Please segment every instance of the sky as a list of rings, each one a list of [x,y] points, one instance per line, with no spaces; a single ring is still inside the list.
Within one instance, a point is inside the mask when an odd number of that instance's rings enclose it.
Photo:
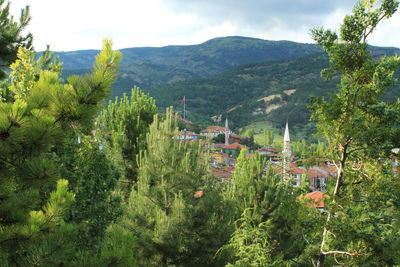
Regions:
[[[234,36],[244,36],[272,40],[288,40],[306,43],[312,43],[309,33],[311,28],[323,26],[324,28],[337,29],[346,14],[350,13],[357,0],[112,0],[11,0],[11,11],[17,18],[22,7],[29,5],[32,19],[28,29],[34,35],[34,46],[37,51],[44,50],[48,43],[53,51],[69,51],[85,49],[100,49],[103,38],[112,38],[116,49],[131,47],[199,44],[215,37]],[[391,18],[381,23],[369,41],[371,45],[400,47],[400,38],[398,33],[400,28],[400,10]]]

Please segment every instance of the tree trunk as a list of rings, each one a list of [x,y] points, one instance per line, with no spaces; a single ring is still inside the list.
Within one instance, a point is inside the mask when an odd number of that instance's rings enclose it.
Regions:
[[[336,183],[332,201],[333,203],[337,202],[335,200],[338,195],[339,195],[342,184],[343,186],[344,170],[348,154],[347,152],[348,144],[347,144],[343,146],[343,150],[341,158],[340,158],[338,166],[337,165],[338,170]],[[324,245],[325,241],[325,237],[327,233],[327,229],[328,228],[324,227],[323,240],[322,238],[320,254],[317,263],[316,267],[323,267],[326,256],[323,252]],[[330,215],[328,215],[326,222],[327,225],[330,220]]]
[[[325,255],[321,253],[319,256],[316,267],[322,267],[324,266],[325,256]]]

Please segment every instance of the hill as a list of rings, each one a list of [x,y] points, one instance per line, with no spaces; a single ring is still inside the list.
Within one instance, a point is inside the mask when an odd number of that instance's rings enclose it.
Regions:
[[[252,38],[234,36],[213,39],[198,45],[130,48],[122,49],[123,59],[118,80],[114,86],[113,97],[129,91],[136,84],[153,96],[161,110],[170,105],[175,105],[178,110],[182,109],[180,101],[184,95],[187,100],[188,118],[194,121],[211,122],[211,118],[216,120],[227,115],[235,128],[242,127],[252,122],[266,120],[271,122],[277,127],[282,127],[287,118],[292,124],[305,125],[308,121],[309,115],[307,107],[311,95],[323,96],[335,90],[338,78],[328,81],[323,80],[319,74],[322,69],[328,67],[328,59],[316,45],[298,43],[287,41],[271,41]],[[84,51],[62,52],[56,53],[64,64],[64,76],[86,73],[93,61],[97,50],[82,50]],[[398,48],[389,48],[371,47],[375,56],[390,55],[400,52]],[[392,100],[399,95],[399,91],[391,90]]]
[[[171,105],[175,105],[177,110],[182,110],[179,100],[186,95],[187,118],[194,120],[208,120],[212,118],[216,121],[227,116],[235,128],[242,127],[252,122],[264,120],[270,121],[277,127],[282,127],[287,120],[294,126],[307,124],[309,120],[309,114],[307,106],[310,102],[310,96],[325,96],[334,91],[339,80],[337,76],[330,80],[325,80],[320,77],[320,71],[329,66],[327,56],[323,53],[275,62],[265,62],[241,66],[210,78],[198,79],[193,79],[153,88],[149,91],[162,109]],[[396,48],[382,48],[372,47],[373,53],[376,57],[386,54],[391,55],[400,51]],[[400,97],[399,85],[390,89],[386,97],[394,100]]]
[[[253,38],[233,36],[234,37],[224,37],[212,39],[199,45],[155,47],[145,47],[121,49],[123,56],[121,66],[119,79],[115,85],[116,90],[113,95],[122,95],[123,92],[129,92],[131,87],[135,85],[139,86],[143,88],[148,88],[167,83],[171,83],[192,78],[203,78],[210,77],[243,64],[291,59],[306,55],[313,54],[321,52],[320,48],[311,44],[305,44],[288,41],[271,41]],[[63,63],[65,75],[77,73],[87,72],[94,60],[94,57],[98,51],[94,50],[80,50],[82,51],[64,52],[55,52]]]

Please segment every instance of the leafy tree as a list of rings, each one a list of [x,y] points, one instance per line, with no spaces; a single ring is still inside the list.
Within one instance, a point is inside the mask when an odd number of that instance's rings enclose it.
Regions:
[[[9,12],[10,8],[10,3],[5,4],[5,0],[0,0],[0,80],[5,78],[6,74],[4,70],[6,68],[13,62],[17,59],[17,52],[20,47],[24,47],[28,49],[32,49],[32,40],[33,38],[31,33],[24,35],[23,32],[26,27],[30,21],[29,7],[28,6],[22,9],[19,21],[15,21],[13,16],[11,16]]]
[[[399,147],[400,102],[390,103],[381,100],[387,86],[394,84],[393,73],[400,68],[400,58],[396,56],[389,57],[385,56],[376,60],[372,57],[367,45],[367,39],[381,20],[391,17],[398,8],[398,2],[394,0],[384,0],[377,6],[377,1],[366,0],[356,3],[352,14],[345,17],[339,35],[332,31],[320,28],[312,30],[312,36],[317,43],[322,46],[329,56],[331,67],[321,72],[327,79],[338,73],[342,76],[337,93],[332,96],[329,102],[323,99],[315,99],[312,108],[312,117],[317,123],[318,131],[328,142],[331,159],[337,167],[337,179],[328,205],[326,222],[323,226],[320,247],[316,266],[332,265],[336,261],[343,265],[374,266],[391,266],[400,264],[399,250],[399,225],[397,221],[399,214],[399,178],[392,171],[388,156],[392,148]]]
[[[274,135],[272,131],[268,130],[264,131],[264,144],[269,146],[273,146],[272,145],[274,141]]]
[[[197,143],[193,144],[182,142],[177,138],[178,134],[177,126],[173,113],[169,110],[164,121],[160,121],[158,116],[155,117],[147,137],[147,149],[141,156],[137,189],[132,190],[124,215],[120,223],[112,227],[116,230],[124,233],[128,232],[136,240],[131,245],[131,253],[135,253],[140,266],[172,265],[179,266],[219,266],[224,259],[214,258],[215,252],[229,239],[229,206],[223,201],[222,196],[215,187],[213,180],[208,179],[208,161],[201,144]]]
[[[306,166],[310,166],[321,165],[325,164],[325,162],[329,160],[328,153],[325,142],[320,142],[316,144],[315,143],[307,144],[306,140],[302,140],[297,142],[293,142],[291,145],[292,149],[292,153],[296,156],[299,165]]]
[[[31,85],[29,90],[14,91],[14,98],[0,103],[0,253],[2,262],[23,265],[48,265],[52,266],[64,263],[62,253],[68,259],[67,239],[72,235],[73,226],[63,223],[66,206],[72,197],[66,190],[67,182],[60,181],[55,193],[56,197],[52,198],[57,176],[56,168],[49,156],[49,151],[53,148],[59,146],[70,133],[77,129],[85,130],[92,128],[92,121],[102,101],[110,93],[112,83],[116,76],[120,54],[111,50],[111,41],[105,41],[101,52],[96,58],[92,73],[82,77],[76,76],[69,77],[66,83],[62,83],[58,73],[51,70],[40,71],[38,77],[20,75],[20,83]],[[29,57],[21,56],[29,51],[21,49],[20,57],[15,64],[33,65]],[[44,207],[44,211],[33,212]]]
[[[211,140],[214,142],[217,143],[225,143],[225,134],[218,134],[219,135],[215,137]]]
[[[154,99],[145,94],[138,87],[133,87],[129,98],[126,94],[120,99],[116,98],[114,102],[110,101],[106,109],[102,111],[98,125],[100,136],[104,138],[107,144],[106,148],[114,158],[117,163],[124,168],[124,174],[130,185],[137,180],[137,158],[140,150],[146,149],[146,135],[153,120],[153,116],[157,113],[157,108]]]

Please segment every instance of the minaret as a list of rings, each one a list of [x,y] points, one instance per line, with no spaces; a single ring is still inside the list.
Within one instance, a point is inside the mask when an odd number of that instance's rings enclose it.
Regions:
[[[226,146],[229,145],[229,133],[228,122],[228,118],[226,118],[225,125],[225,144]]]
[[[289,160],[290,160],[291,156],[291,152],[290,141],[289,131],[288,122],[286,122],[286,126],[284,136],[283,153],[283,157]]]
[[[282,154],[283,160],[283,177],[284,181],[286,181],[290,179],[290,175],[288,173],[289,168],[289,164],[288,164],[291,160],[291,153],[290,140],[289,131],[288,122],[286,122],[286,126],[284,136],[284,141]]]

